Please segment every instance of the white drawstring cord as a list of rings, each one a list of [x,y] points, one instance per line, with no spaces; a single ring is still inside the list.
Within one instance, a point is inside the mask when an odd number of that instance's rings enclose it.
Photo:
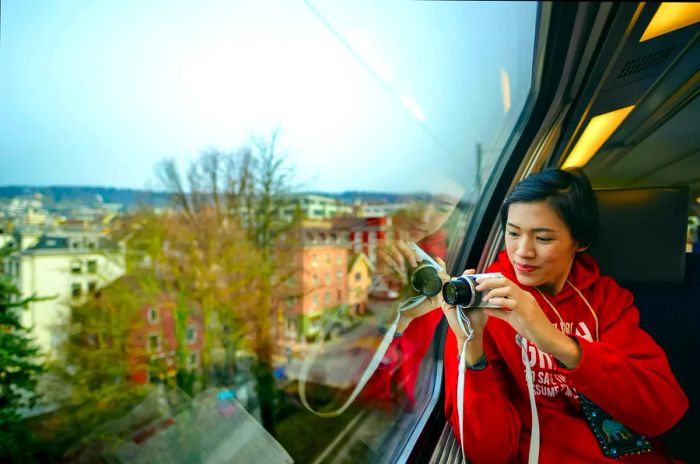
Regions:
[[[528,464],[536,464],[538,461],[540,442],[540,432],[538,414],[534,390],[534,373],[531,368],[528,352],[527,341],[522,335],[516,333],[515,340],[516,344],[521,347],[521,356],[525,369],[525,374],[531,410],[531,433]]]
[[[458,409],[459,430],[463,462],[467,462],[464,449],[464,430],[463,426],[464,414],[464,389],[466,365],[466,360],[465,351],[468,343],[473,339],[474,333],[471,323],[462,306],[456,305],[457,320],[461,329],[466,336],[465,342],[463,344],[459,357],[457,403]]]

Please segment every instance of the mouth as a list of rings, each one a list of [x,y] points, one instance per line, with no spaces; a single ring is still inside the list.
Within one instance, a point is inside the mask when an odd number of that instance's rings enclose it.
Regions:
[[[520,273],[530,273],[538,269],[538,267],[524,264],[517,263],[513,263],[516,270]]]

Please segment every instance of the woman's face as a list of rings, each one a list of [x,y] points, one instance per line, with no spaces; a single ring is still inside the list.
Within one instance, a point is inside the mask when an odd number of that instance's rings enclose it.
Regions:
[[[546,201],[527,203],[514,203],[509,206],[506,228],[506,250],[519,282],[524,285],[536,287],[545,292],[553,295],[557,294],[564,286],[577,251],[583,251],[586,247],[580,247],[574,240],[566,224]]]
[[[449,195],[436,195],[429,201],[414,202],[408,210],[402,215],[395,218],[395,225],[397,230],[401,231],[406,239],[417,242],[430,235],[438,231],[445,223],[455,209],[459,199],[458,197]]]

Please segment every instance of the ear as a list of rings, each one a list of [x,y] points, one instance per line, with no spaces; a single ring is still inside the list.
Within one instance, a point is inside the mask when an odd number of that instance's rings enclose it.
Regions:
[[[576,253],[580,253],[586,251],[590,246],[590,244],[584,245],[586,246],[579,245],[577,244],[574,250],[575,250]]]

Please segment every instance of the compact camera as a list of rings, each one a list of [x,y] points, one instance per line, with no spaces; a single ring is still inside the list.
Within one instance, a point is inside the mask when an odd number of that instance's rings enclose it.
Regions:
[[[500,308],[500,306],[483,302],[484,292],[475,290],[478,283],[475,281],[480,278],[500,278],[504,276],[500,273],[489,273],[487,274],[479,274],[465,275],[447,282],[443,285],[442,290],[444,301],[451,305],[457,305],[463,308]]]

